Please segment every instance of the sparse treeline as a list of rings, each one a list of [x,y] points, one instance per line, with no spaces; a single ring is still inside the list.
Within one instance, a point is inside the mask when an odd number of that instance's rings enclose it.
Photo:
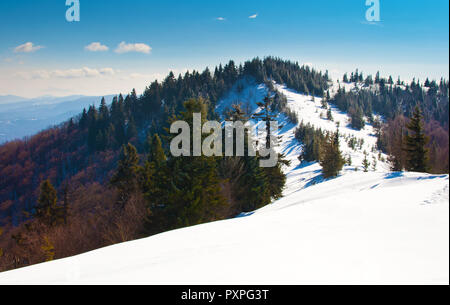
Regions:
[[[295,135],[296,139],[300,141],[303,145],[303,149],[302,153],[299,157],[300,162],[312,162],[321,160],[321,148],[326,140],[327,134],[319,128],[319,129],[316,128],[309,123],[305,125],[302,121],[299,126],[296,130]]]
[[[393,171],[402,171],[404,170],[422,172],[441,173],[449,173],[449,163],[448,146],[449,144],[448,131],[443,128],[435,121],[426,123],[418,106],[409,119],[402,116],[398,116],[394,119],[389,121],[383,128],[380,134],[379,144],[389,153]]]
[[[395,123],[395,127],[388,130],[392,133],[388,135],[382,133],[383,140],[389,144],[388,149],[390,152],[389,159],[392,171],[433,172],[448,172],[448,155],[435,155],[439,152],[434,144],[431,150],[427,148],[430,140],[426,133],[423,122],[423,117],[419,107],[417,105],[410,119],[405,119],[403,116],[389,124]],[[347,159],[343,157],[339,147],[339,126],[335,133],[328,132],[318,129],[311,125],[301,122],[295,132],[295,136],[303,145],[303,149],[299,159],[302,162],[319,162],[322,167],[322,173],[325,178],[336,177],[342,169],[345,164],[352,165],[350,155]],[[358,146],[361,151],[364,143],[363,139],[358,140],[354,137],[344,137],[347,143],[354,151]],[[370,164],[375,172],[378,161],[375,155],[371,164],[367,158],[368,154],[364,151],[365,158],[362,165],[365,172],[369,170]],[[445,161],[441,165],[432,162],[438,160]],[[384,161],[379,152],[378,160]],[[379,129],[377,133],[381,133]]]
[[[357,83],[360,85],[359,89],[348,91],[343,87],[340,88],[332,101],[340,110],[347,112],[351,115],[355,112],[359,112],[363,115],[371,119],[374,113],[382,115],[388,120],[393,119],[399,115],[410,117],[414,111],[416,105],[419,105],[426,122],[437,121],[442,127],[448,127],[449,119],[449,85],[448,81],[441,79],[439,84],[435,81],[431,81],[427,80],[423,85],[414,79],[410,84],[405,85],[405,83],[399,80],[395,84],[390,76],[388,80],[380,77],[378,73],[374,81],[367,81],[363,83]],[[371,80],[371,76],[366,77]]]
[[[325,179],[338,176],[346,161],[342,155],[340,148],[340,138],[339,127],[334,133],[330,132],[326,132],[321,129],[316,128],[310,124],[305,125],[302,121],[297,129],[296,128],[295,136],[303,145],[303,150],[298,159],[302,162],[319,162],[322,167],[322,174]]]
[[[347,91],[342,86],[330,102],[336,105],[340,110],[348,112],[352,127],[356,129],[362,129],[366,123],[364,117],[378,129],[378,148],[392,157],[396,164],[394,168],[398,170],[407,169],[404,153],[404,139],[406,135],[408,118],[413,116],[417,105],[421,113],[424,132],[429,141],[426,142],[426,148],[429,152],[429,163],[428,172],[437,173],[449,173],[449,167],[448,155],[449,149],[449,82],[443,79],[438,82],[427,79],[423,84],[415,80],[408,84],[400,80],[394,81],[392,77],[386,79],[377,74],[375,78],[371,76],[364,77],[362,73],[357,71],[349,78],[347,74],[342,81],[346,83],[358,83],[358,89]],[[380,122],[373,118],[374,112],[381,115],[388,121],[380,127]]]

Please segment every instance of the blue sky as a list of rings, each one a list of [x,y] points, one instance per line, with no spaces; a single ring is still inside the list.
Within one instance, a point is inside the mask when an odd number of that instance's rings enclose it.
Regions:
[[[334,77],[358,68],[369,74],[379,70],[385,75],[402,76],[405,80],[414,77],[448,78],[449,62],[449,2],[442,0],[380,0],[382,22],[371,24],[366,21],[366,0],[265,1],[240,0],[214,1],[192,0],[187,1],[117,0],[80,0],[81,22],[68,23],[65,18],[67,8],[64,0],[1,0],[0,6],[0,95],[12,94],[30,97],[47,94],[56,95],[84,94],[97,95],[128,91],[135,86],[139,91],[156,78],[162,79],[171,69],[177,73],[216,65],[232,59],[239,62],[258,56],[272,55],[309,64],[321,70],[328,69]],[[93,52],[84,48],[96,41],[109,51]],[[127,52],[116,52],[120,42],[125,42]]]

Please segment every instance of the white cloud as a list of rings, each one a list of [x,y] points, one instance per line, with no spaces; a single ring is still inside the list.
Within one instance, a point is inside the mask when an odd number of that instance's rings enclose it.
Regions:
[[[110,68],[104,68],[100,69],[100,74],[105,75],[113,75],[117,72],[114,69]]]
[[[152,48],[144,43],[128,44],[124,42],[121,42],[115,51],[116,53],[121,54],[131,52],[136,52],[141,53],[148,54],[151,52]]]
[[[92,42],[92,43],[85,47],[85,50],[93,52],[100,52],[107,51],[110,49],[105,45],[103,45],[99,42]]]
[[[29,53],[34,52],[43,48],[45,47],[41,46],[33,46],[35,45],[31,42],[28,42],[26,43],[16,47],[14,50],[15,53]]]
[[[39,70],[24,72],[19,72],[15,74],[20,77],[26,79],[46,79],[57,78],[61,79],[84,78],[90,78],[103,76],[114,75],[115,73],[114,69],[110,68],[95,69],[84,67],[79,69],[57,70],[51,70],[53,71],[45,70]]]
[[[44,70],[34,70],[36,71],[18,72],[17,71],[16,75],[24,79],[28,79],[26,80],[33,79],[48,79],[50,78],[50,74],[48,71]]]
[[[219,17],[217,18],[216,19],[216,20],[220,21],[224,21],[227,20],[223,17]]]
[[[248,17],[250,19],[256,19],[258,16],[258,14],[255,14]]]

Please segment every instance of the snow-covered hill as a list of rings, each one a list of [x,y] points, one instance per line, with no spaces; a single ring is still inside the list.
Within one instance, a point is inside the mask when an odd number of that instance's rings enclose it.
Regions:
[[[30,283],[139,284],[449,284],[449,231],[448,176],[434,176],[413,174],[351,173],[350,174],[297,192],[291,189],[286,197],[250,216],[212,223],[165,233],[149,238],[110,247],[74,257],[0,274],[0,284]],[[294,172],[289,178],[291,184],[298,176]]]
[[[352,157],[354,165],[346,167],[339,178],[325,181],[321,178],[320,167],[317,163],[299,164],[297,158],[303,146],[294,137],[295,125],[286,123],[286,118],[282,115],[279,120],[286,125],[280,131],[281,139],[279,149],[293,162],[287,169],[287,185],[283,198],[253,213],[234,219],[196,226],[165,233],[145,239],[113,246],[74,257],[0,274],[0,284],[27,283],[140,284],[449,284],[449,175],[438,176],[412,173],[390,173],[386,163],[380,161],[375,171],[365,173],[354,169],[361,166],[363,155],[360,150],[352,150],[344,141],[346,136],[353,135],[364,140],[363,148],[370,152],[376,140],[371,125],[359,132],[347,127],[346,115],[333,108],[333,118],[341,123],[341,149]],[[320,99],[299,94],[281,86],[276,87],[288,97],[289,108],[298,113],[300,120],[334,132],[336,124],[321,118]],[[238,100],[252,98],[249,107],[254,108],[253,101],[267,93],[267,89],[262,85],[247,83],[244,89],[236,87],[219,105],[223,110]]]

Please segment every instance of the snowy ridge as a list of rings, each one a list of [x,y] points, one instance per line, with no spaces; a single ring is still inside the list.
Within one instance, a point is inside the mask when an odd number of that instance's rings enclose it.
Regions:
[[[351,154],[354,165],[346,167],[338,178],[325,181],[321,178],[320,167],[317,163],[300,164],[297,158],[303,147],[294,137],[295,125],[286,123],[286,118],[281,114],[280,123],[286,125],[278,132],[282,139],[278,148],[293,163],[286,169],[287,183],[283,198],[253,213],[237,218],[168,232],[144,239],[113,246],[77,256],[0,274],[0,284],[30,283],[109,284],[449,284],[449,175],[437,176],[413,173],[390,173],[386,163],[379,162],[376,171],[364,172],[354,170],[362,163],[363,153],[349,148],[345,141],[340,141],[344,154]],[[290,109],[299,113],[299,120],[335,132],[335,123],[320,118],[320,99],[298,94],[282,86],[277,86],[278,90],[287,96]],[[340,128],[343,140],[348,133],[364,140],[364,147],[369,153],[376,140],[371,125],[359,132],[347,127],[345,114],[333,109],[334,119],[341,122]],[[260,99],[268,92],[263,85],[248,83],[239,95],[234,88],[217,109],[225,109],[237,100],[253,96]]]
[[[349,125],[349,119],[346,113],[340,111],[330,103],[333,121],[326,119],[326,110],[323,109],[321,104],[322,98],[314,97],[298,93],[281,85],[276,85],[276,89],[287,97],[288,106],[292,111],[296,113],[299,119],[299,123],[310,124],[316,128],[320,128],[324,131],[335,132],[339,123],[340,139],[340,147],[343,156],[347,159],[350,157],[352,161],[352,165],[346,165],[342,171],[341,175],[363,170],[362,164],[365,157],[363,152],[367,152],[369,162],[373,163],[373,159],[376,159],[376,172],[389,173],[389,164],[384,160],[387,160],[387,156],[376,149],[377,138],[374,129],[369,123],[360,131],[352,129]],[[279,124],[286,124],[286,127],[279,132],[282,137],[280,144],[280,151],[286,155],[288,159],[292,161],[291,168],[287,169],[287,176],[296,176],[296,180],[292,181],[287,182],[296,186],[288,186],[288,190],[293,188],[297,190],[315,183],[322,181],[321,176],[321,166],[317,163],[304,163],[300,165],[297,158],[301,152],[301,145],[295,138],[294,133],[297,126],[287,123],[287,119],[282,115]],[[363,146],[352,149],[348,144],[348,140],[352,137],[356,138],[359,141],[363,140]],[[373,171],[372,165],[370,171]]]
[[[224,98],[220,100],[216,108],[216,112],[222,116],[226,111],[231,110],[232,105],[241,105],[243,110],[247,113],[254,113],[258,109],[257,102],[261,102],[268,93],[267,87],[263,84],[257,84],[253,78],[248,77],[240,80],[236,82],[236,83],[230,91]]]

